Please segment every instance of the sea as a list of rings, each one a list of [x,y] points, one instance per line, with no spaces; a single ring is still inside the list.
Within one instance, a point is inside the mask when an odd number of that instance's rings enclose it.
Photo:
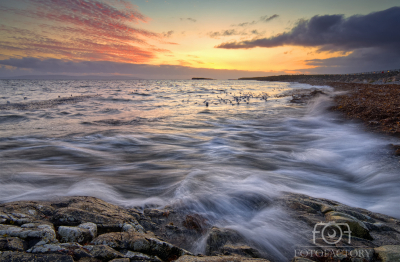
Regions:
[[[341,114],[328,110],[333,104],[334,90],[327,86],[314,86],[297,83],[227,80],[192,80],[64,81],[0,80],[0,203],[21,200],[50,200],[62,196],[93,196],[124,207],[159,207],[179,205],[189,214],[200,214],[215,226],[234,229],[266,251],[280,255],[282,246],[292,243],[296,237],[296,229],[286,211],[274,205],[274,201],[287,192],[334,200],[350,206],[358,207],[400,218],[400,192],[399,161],[388,144],[399,143],[399,139],[368,132],[360,122],[347,120]],[[315,90],[325,93],[304,103],[293,103],[292,99]],[[204,239],[193,245],[193,252],[204,252]]]

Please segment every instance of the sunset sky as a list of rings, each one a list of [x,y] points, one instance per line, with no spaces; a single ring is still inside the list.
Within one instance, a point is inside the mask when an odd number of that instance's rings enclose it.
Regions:
[[[72,75],[122,75],[150,79],[187,79],[193,77],[209,77],[223,79],[250,76],[302,73],[347,73],[400,68],[400,0],[337,0],[286,0],[280,1],[258,0],[100,0],[1,0],[0,5],[0,76],[61,74]]]

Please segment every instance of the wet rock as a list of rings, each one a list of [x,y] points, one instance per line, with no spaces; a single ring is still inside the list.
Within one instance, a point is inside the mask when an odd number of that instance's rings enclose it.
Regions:
[[[175,262],[241,262],[239,261],[246,262],[269,262],[269,260],[258,258],[252,258],[237,256],[194,256],[186,255],[181,257]]]
[[[136,221],[129,223],[125,223],[122,227],[122,231],[125,232],[132,231],[140,233],[145,233],[145,229]]]
[[[55,211],[51,220],[56,226],[76,226],[83,223],[91,222],[97,225],[98,233],[115,232],[121,231],[123,224],[136,221],[137,214],[121,207],[114,205],[93,197],[74,197],[72,198],[67,198],[63,201],[62,201],[51,204],[57,207],[56,211]]]
[[[18,238],[14,237],[0,237],[0,251],[23,251],[25,250],[27,245],[26,242]]]
[[[116,249],[127,249],[133,251],[141,252],[150,255],[156,256],[164,260],[171,260],[176,259],[181,256],[185,254],[190,254],[190,252],[175,246],[169,243],[160,240],[149,234],[145,234],[129,231],[130,232],[113,233],[109,233],[101,235],[92,241],[93,245],[106,245]]]
[[[84,248],[94,257],[103,261],[108,261],[112,259],[119,258],[123,258],[124,256],[123,254],[106,245],[86,245]]]
[[[379,259],[383,262],[389,262],[396,261],[400,261],[400,245],[389,245],[385,246],[382,246],[374,249],[378,259]]]
[[[33,247],[27,250],[28,253],[44,253],[61,252],[68,252],[68,249],[64,247],[60,247],[62,246],[58,244],[45,244],[43,245],[36,245]]]
[[[230,229],[222,229],[215,227],[213,227],[210,232],[207,238],[206,243],[206,255],[215,255],[221,253],[221,248],[226,244],[234,244],[243,243],[244,241],[241,235],[234,230]]]
[[[206,226],[207,225],[206,222],[205,218],[197,214],[194,214],[190,215],[186,215],[185,219],[182,223],[183,226],[189,229],[193,229],[197,231],[198,232],[202,232],[203,230]]]
[[[69,255],[57,254],[34,254],[19,252],[5,251],[7,252],[4,252],[0,253],[0,261],[8,261],[29,262],[55,262],[53,261],[62,262],[74,262],[73,258]]]
[[[261,255],[259,251],[253,248],[246,245],[234,246],[236,245],[231,245],[227,244],[229,245],[225,245],[220,249],[223,254],[226,255],[239,255],[245,257],[257,258],[261,258]]]
[[[68,242],[86,243],[92,240],[92,235],[93,235],[89,230],[89,229],[77,227],[61,226],[60,226],[58,230],[58,234],[60,235],[61,239],[60,241],[65,243]]]
[[[89,232],[91,236],[91,239],[95,239],[93,238],[97,237],[97,225],[93,223],[89,222],[88,223],[84,223],[79,225],[78,227],[81,228],[87,229]]]
[[[344,223],[348,225],[350,227],[351,233],[354,236],[362,238],[369,240],[373,240],[373,239],[370,234],[368,229],[365,224],[354,217],[344,213],[332,211],[325,214],[326,220],[329,221],[337,223]],[[342,229],[347,230],[346,228],[342,228]]]
[[[127,251],[129,252],[125,253],[125,257],[130,259],[130,261],[149,261],[158,262],[162,262],[162,260],[156,256],[152,256],[148,255],[138,252]]]
[[[36,244],[40,245],[43,244],[58,242],[56,238],[56,234],[53,227],[49,225],[39,225],[33,228],[23,228],[15,226],[9,225],[0,225],[0,235],[4,236],[17,237],[21,239],[27,240],[32,239],[36,239],[38,240]]]

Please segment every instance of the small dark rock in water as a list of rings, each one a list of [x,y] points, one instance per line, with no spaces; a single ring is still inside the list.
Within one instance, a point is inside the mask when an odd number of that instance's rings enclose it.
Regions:
[[[208,102],[205,103],[206,105],[207,108],[209,105],[209,103]]]
[[[24,97],[24,100],[27,100],[27,97]]]

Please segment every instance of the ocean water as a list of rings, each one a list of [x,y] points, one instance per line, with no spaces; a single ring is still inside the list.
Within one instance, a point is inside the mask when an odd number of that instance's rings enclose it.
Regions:
[[[305,84],[273,82],[241,81],[174,81],[144,80],[122,81],[51,81],[5,80],[0,82],[0,132],[0,202],[20,200],[47,200],[59,196],[91,195],[121,206],[152,206],[179,205],[190,213],[199,213],[216,226],[235,229],[262,249],[284,260],[282,247],[293,242],[296,237],[296,231],[285,211],[268,204],[285,192],[294,192],[335,200],[352,206],[364,208],[400,218],[400,193],[399,162],[387,145],[391,143],[399,143],[395,139],[365,132],[359,123],[344,120],[340,115],[327,110],[332,103],[331,96],[321,96],[306,104],[290,103],[291,94],[308,93],[315,87],[330,95],[334,91],[326,86],[313,87]],[[193,245],[194,252],[204,252],[204,238]]]

